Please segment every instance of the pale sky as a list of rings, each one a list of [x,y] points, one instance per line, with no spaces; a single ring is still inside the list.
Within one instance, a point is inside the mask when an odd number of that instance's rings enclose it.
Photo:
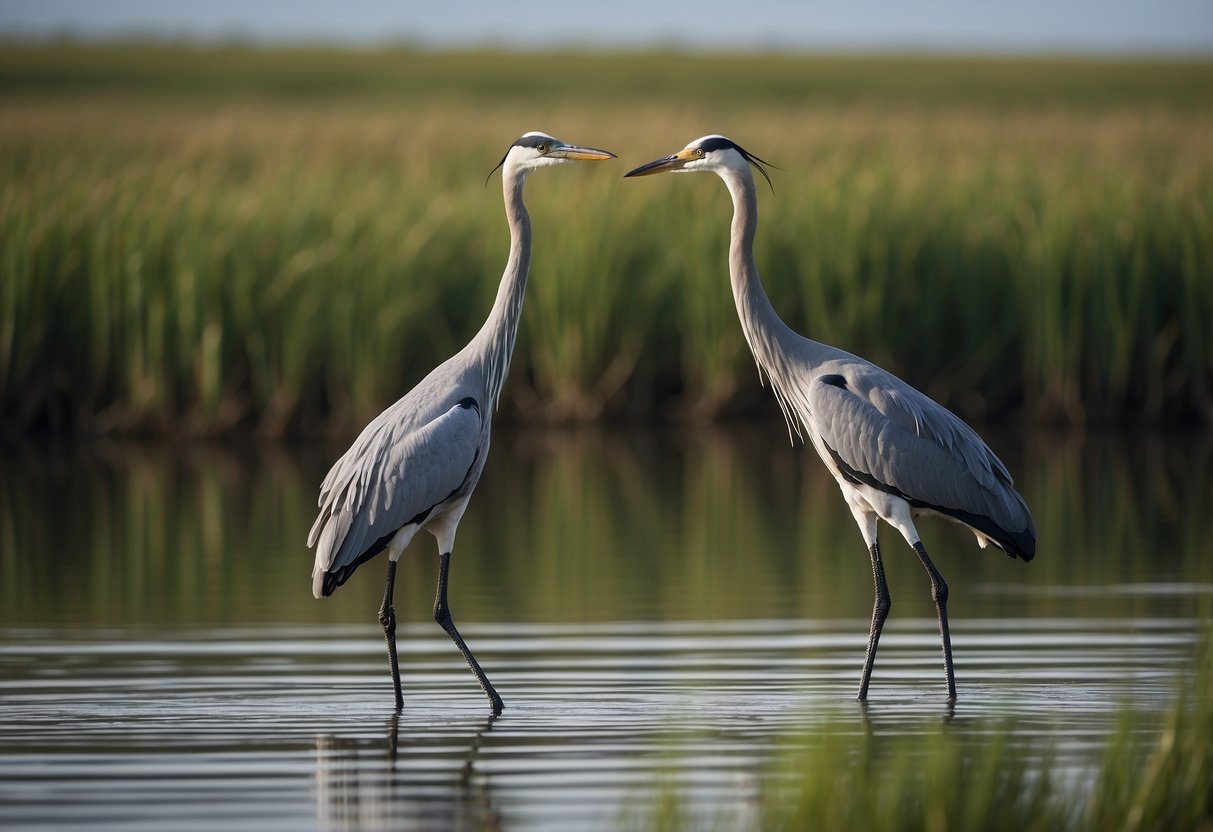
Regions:
[[[172,2],[168,0],[0,0],[0,35],[50,37],[66,33],[89,38],[133,35],[210,41],[235,37],[267,43],[314,42],[361,44],[404,42],[440,47],[492,45],[519,48],[572,46],[612,47],[677,46],[694,49],[869,50],[1213,54],[1213,0],[961,0],[702,0],[692,3],[663,3],[652,0],[454,0],[434,2],[411,0],[209,0],[205,2]]]

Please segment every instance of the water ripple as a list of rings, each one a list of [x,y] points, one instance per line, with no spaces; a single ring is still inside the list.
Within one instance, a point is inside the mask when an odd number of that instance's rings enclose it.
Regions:
[[[949,719],[960,730],[986,731],[990,718],[1014,720],[1016,738],[1068,767],[1090,765],[1125,703],[1163,709],[1200,633],[1194,619],[988,619],[954,621],[960,703],[947,707],[934,620],[902,619],[886,629],[868,706],[853,701],[866,630],[864,621],[773,620],[642,622],[564,625],[468,624],[465,631],[507,702],[506,713],[495,721],[452,645],[431,626],[404,626],[400,638],[406,709],[393,717],[381,638],[365,627],[211,629],[162,634],[11,629],[0,640],[0,807],[6,828],[206,828],[228,823],[267,829],[493,827],[562,829],[610,824],[654,798],[654,783],[676,781],[702,811],[743,812],[754,803],[760,773],[775,748],[828,732],[874,731],[882,735],[918,735]]]

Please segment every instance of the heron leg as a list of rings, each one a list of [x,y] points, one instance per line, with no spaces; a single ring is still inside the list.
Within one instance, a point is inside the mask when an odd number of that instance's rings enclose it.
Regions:
[[[449,552],[440,555],[438,584],[434,607],[434,617],[436,621],[450,637],[458,648],[474,673],[482,689],[488,698],[494,715],[499,715],[503,709],[503,701],[495,690],[456,628],[450,612],[447,600],[447,590],[450,556]]]
[[[878,543],[873,542],[869,549],[871,559],[875,591],[875,599],[864,667],[857,699],[865,702],[881,631],[891,607],[891,599],[889,594]]]
[[[948,585],[930,559],[922,543],[918,541],[912,545],[928,573],[932,586],[932,596],[936,604],[941,639],[944,656],[948,690],[948,701],[956,701],[956,692],[950,636],[946,607],[948,596]]]
[[[402,710],[403,702],[395,636],[396,624],[396,616],[392,602],[397,562],[393,560],[389,560],[384,598],[379,613],[379,620],[382,626],[387,644],[389,663],[394,687],[396,711]]]

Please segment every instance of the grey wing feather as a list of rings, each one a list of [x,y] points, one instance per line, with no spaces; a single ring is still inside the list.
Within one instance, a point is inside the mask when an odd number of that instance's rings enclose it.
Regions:
[[[408,424],[388,410],[372,423],[329,472],[320,490],[319,513],[306,542],[317,549],[314,575],[331,572],[353,564],[366,549],[461,490],[476,459],[482,436],[479,408],[457,404],[433,420],[418,427]]]
[[[976,433],[955,415],[898,378],[870,364],[853,364],[835,368],[847,383],[843,386],[823,382],[820,374],[810,382],[811,427],[834,454],[851,469],[873,479],[879,485],[926,506],[988,518],[1001,529],[1013,534],[1028,532],[1034,540],[1035,527],[1022,497],[1014,490],[1012,477],[1003,463]]]

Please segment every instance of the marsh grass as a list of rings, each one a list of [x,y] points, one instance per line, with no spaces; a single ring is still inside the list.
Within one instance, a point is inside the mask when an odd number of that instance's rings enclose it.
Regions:
[[[968,725],[962,733],[952,731],[946,722],[920,736],[885,737],[871,731],[856,734],[835,728],[798,740],[796,749],[785,751],[764,783],[752,823],[742,827],[769,830],[870,830],[874,832],[946,832],[950,830],[1128,832],[1213,829],[1213,652],[1205,645],[1160,725],[1143,725],[1141,716],[1127,705],[1119,726],[1090,777],[1067,776],[1045,755],[1028,750],[1012,724]],[[661,785],[648,815],[633,810],[626,819],[629,829],[736,828],[736,824],[699,817],[681,800],[674,776]]]
[[[1213,643],[1207,639],[1196,661],[1193,677],[1183,686],[1160,729],[1145,744],[1140,739],[1140,729],[1131,709],[1126,709],[1118,732],[1104,756],[1095,785],[1085,804],[1086,828],[1132,832],[1161,829],[1213,830]]]
[[[876,360],[966,416],[1080,423],[1213,421],[1213,156],[1210,64],[855,59],[727,58],[733,80],[708,94],[694,80],[711,58],[662,54],[590,56],[168,49],[164,47],[12,47],[0,59],[0,421],[11,429],[293,433],[350,432],[405,390],[476,331],[489,307],[508,246],[497,181],[482,179],[514,136],[534,127],[619,152],[621,162],[541,172],[527,187],[537,243],[520,338],[503,404],[506,414],[561,420],[774,414],[737,326],[726,274],[728,194],[710,177],[621,180],[622,172],[708,132],[723,131],[783,168],[760,196],[759,268],[777,309],[798,330]]]
[[[1013,746],[1008,733],[999,732],[960,739],[941,730],[922,737],[900,737],[891,742],[866,734],[848,737],[835,736],[809,754],[796,759],[791,775],[794,779],[786,798],[770,797],[762,828],[776,830],[815,828],[836,829],[903,830],[910,832],[978,829],[1011,832],[1015,830],[1057,830],[1065,827],[1068,813],[1057,800],[1047,763],[1043,771],[1031,769]]]

